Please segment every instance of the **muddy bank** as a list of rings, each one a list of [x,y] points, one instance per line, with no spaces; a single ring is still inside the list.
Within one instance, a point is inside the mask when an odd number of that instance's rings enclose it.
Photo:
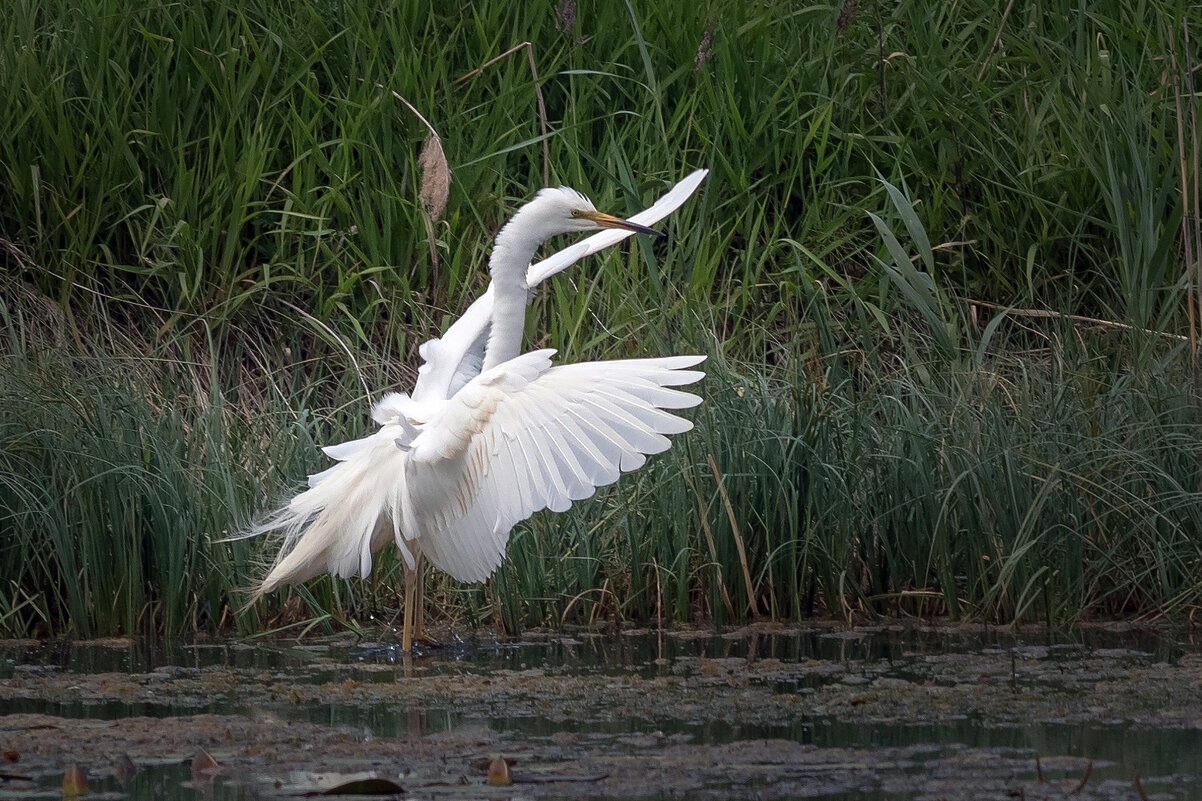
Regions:
[[[12,664],[0,687],[0,750],[18,753],[0,793],[54,782],[68,762],[84,764],[102,781],[116,773],[115,759],[123,753],[142,766],[186,765],[202,747],[223,766],[217,779],[230,798],[292,793],[307,786],[301,774],[370,772],[397,782],[408,797],[610,797],[783,798],[875,792],[881,798],[1051,798],[1081,785],[1074,798],[1133,798],[1137,772],[1150,798],[1202,798],[1202,680],[1202,653],[1188,644],[1160,654],[1118,631],[1098,646],[1037,636],[1040,642],[966,638],[963,628],[908,641],[912,631],[755,628],[717,639],[709,632],[627,633],[643,645],[611,659],[589,632],[538,632],[500,652],[449,649],[407,664],[384,644],[276,643],[271,667],[219,663],[163,666],[145,672],[64,670],[60,664]],[[485,765],[498,753],[514,760],[512,788],[483,788]],[[800,636],[813,638],[814,648],[776,647]],[[874,645],[881,636],[894,637],[897,648]]]
[[[855,792],[881,793],[882,797],[1011,799],[1021,790],[1027,798],[1059,798],[1069,789],[1083,787],[1074,797],[1084,799],[1130,797],[1134,784],[1111,780],[1081,784],[1091,764],[1084,758],[1043,758],[1044,782],[1033,780],[1035,768],[1031,755],[990,749],[920,745],[879,748],[821,748],[780,739],[742,740],[718,745],[690,743],[686,735],[587,735],[563,732],[534,738],[476,728],[388,741],[322,726],[249,720],[233,716],[189,716],[173,720],[134,718],[112,721],[72,721],[40,715],[15,715],[0,720],[6,737],[20,731],[32,757],[22,767],[31,780],[13,782],[14,765],[4,786],[10,792],[37,789],[37,778],[58,779],[65,761],[88,765],[93,784],[117,775],[116,755],[129,754],[144,771],[165,764],[187,765],[202,747],[220,763],[221,769],[191,776],[191,786],[219,786],[228,797],[297,796],[329,783],[330,775],[353,777],[367,772],[394,782],[409,797],[553,798],[574,797],[808,798]],[[485,782],[486,763],[500,753],[512,761],[510,788],[488,787]],[[59,761],[43,758],[57,752]]]

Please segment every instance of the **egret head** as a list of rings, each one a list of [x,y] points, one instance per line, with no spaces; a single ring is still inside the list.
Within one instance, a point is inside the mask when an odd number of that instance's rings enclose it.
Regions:
[[[531,231],[538,231],[545,239],[557,234],[581,231],[593,231],[609,228],[618,228],[663,237],[667,236],[663,232],[604,213],[597,211],[592,202],[582,194],[568,187],[561,186],[556,188],[546,188],[539,191],[533,200],[521,208],[511,221],[511,225],[529,225]]]

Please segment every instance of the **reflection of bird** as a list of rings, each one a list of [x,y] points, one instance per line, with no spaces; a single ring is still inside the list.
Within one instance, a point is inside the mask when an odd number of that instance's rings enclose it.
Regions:
[[[684,369],[704,360],[697,356],[591,362],[551,367],[551,349],[519,354],[529,287],[585,256],[636,232],[658,233],[644,225],[665,217],[695,190],[705,173],[699,171],[680,183],[657,204],[628,221],[598,212],[587,198],[565,187],[540,191],[498,234],[490,260],[491,283],[487,292],[441,338],[422,344],[424,362],[412,395],[390,392],[372,410],[380,429],[364,438],[323,449],[338,464],[309,478],[309,486],[256,530],[282,529],[286,539],[280,557],[253,596],[327,572],[343,577],[370,572],[372,554],[390,540],[396,543],[407,566],[403,648],[410,651],[419,560],[422,556],[461,581],[484,581],[501,563],[511,527],[544,507],[559,512],[645,462],[645,456],[668,449],[666,434],[688,431],[692,423],[664,411],[699,404],[699,397],[670,387],[694,383],[704,374]],[[614,228],[583,241],[526,270],[539,244],[558,233]]]

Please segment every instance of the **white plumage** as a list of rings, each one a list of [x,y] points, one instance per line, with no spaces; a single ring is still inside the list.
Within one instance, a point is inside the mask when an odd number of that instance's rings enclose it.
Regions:
[[[706,172],[698,170],[650,208],[626,221],[596,212],[589,200],[570,188],[543,190],[500,231],[490,262],[492,281],[488,290],[443,336],[420,347],[424,361],[412,396],[390,392],[371,411],[379,428],[367,437],[322,449],[337,464],[309,477],[309,487],[256,528],[256,532],[280,529],[285,536],[280,555],[254,596],[327,572],[343,578],[370,573],[373,553],[391,540],[412,570],[419,552],[457,580],[484,581],[500,566],[512,526],[541,509],[564,510],[670,446],[666,436],[690,430],[692,423],[666,411],[696,406],[701,398],[675,388],[701,380],[703,373],[691,370],[704,356],[619,360],[551,366],[551,349],[518,355],[524,312],[530,288],[543,279],[665,217],[695,191]],[[527,268],[538,244],[555,233],[600,228],[609,229]]]
[[[693,407],[701,401],[696,395],[669,388],[698,381],[703,373],[681,369],[703,361],[701,356],[583,363],[552,367],[550,349],[526,353],[484,373],[464,387],[418,434],[406,459],[404,485],[410,503],[404,505],[402,532],[438,567],[461,581],[483,581],[500,565],[512,526],[544,508],[563,512],[574,502],[591,496],[596,488],[616,481],[620,473],[640,468],[648,455],[668,450],[666,435],[690,430],[692,423],[662,410]]]

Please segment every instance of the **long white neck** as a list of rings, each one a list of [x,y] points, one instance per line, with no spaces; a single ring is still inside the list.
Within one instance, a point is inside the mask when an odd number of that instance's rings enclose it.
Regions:
[[[498,234],[490,258],[491,287],[494,296],[490,335],[487,342],[482,370],[486,370],[520,355],[529,290],[526,280],[526,271],[538,247],[547,237],[544,227],[536,225],[522,211],[530,209],[529,205],[517,213]]]

